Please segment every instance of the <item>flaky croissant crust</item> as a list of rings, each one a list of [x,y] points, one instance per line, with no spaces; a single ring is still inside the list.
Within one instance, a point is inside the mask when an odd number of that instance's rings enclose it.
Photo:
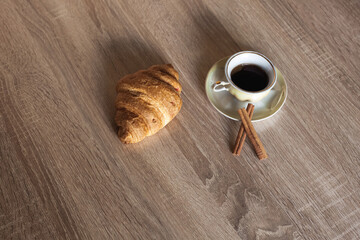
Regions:
[[[119,128],[118,133],[120,140],[124,143],[135,143],[141,141],[147,136],[153,135],[174,118],[179,111],[182,105],[182,101],[180,95],[182,88],[178,81],[179,77],[178,73],[171,64],[166,64],[162,65],[155,65],[145,70],[139,71],[133,74],[127,75],[118,81],[116,88],[117,93],[116,102],[116,110],[115,122]]]

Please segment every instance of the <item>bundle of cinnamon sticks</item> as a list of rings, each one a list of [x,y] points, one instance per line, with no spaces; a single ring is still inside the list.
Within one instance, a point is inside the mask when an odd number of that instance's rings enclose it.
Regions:
[[[262,143],[259,138],[255,130],[251,121],[251,119],[253,115],[254,109],[254,105],[252,104],[248,104],[247,109],[243,108],[238,110],[240,117],[242,122],[240,127],[236,141],[235,146],[233,153],[235,155],[240,155],[243,146],[246,138],[246,136],[248,136],[252,144],[259,159],[262,160],[268,158],[268,156],[264,148]]]

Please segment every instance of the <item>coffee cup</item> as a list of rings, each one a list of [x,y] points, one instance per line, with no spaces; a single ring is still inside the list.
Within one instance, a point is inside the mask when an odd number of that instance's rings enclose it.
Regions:
[[[226,81],[219,81],[214,84],[213,87],[214,92],[228,91],[238,99],[238,100],[243,101],[255,102],[259,101],[269,94],[269,93],[274,86],[277,80],[277,74],[273,63],[266,57],[262,54],[252,51],[242,51],[231,56],[227,61],[225,65],[225,73]]]

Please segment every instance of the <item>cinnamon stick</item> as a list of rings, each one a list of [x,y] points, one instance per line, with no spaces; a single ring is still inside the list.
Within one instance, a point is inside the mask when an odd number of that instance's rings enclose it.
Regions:
[[[244,131],[243,135],[242,135],[238,149],[236,153],[238,155],[240,155],[242,148],[245,142],[246,137],[247,135],[245,131]],[[249,118],[251,121],[254,111],[254,106],[253,104],[250,112],[250,114],[248,111]]]
[[[243,109],[238,110],[241,119],[246,133],[255,149],[255,151],[257,155],[260,160],[266,159],[268,156],[252,124],[248,114],[245,109],[246,108],[241,108]]]
[[[233,152],[234,155],[238,155],[239,156],[241,152],[243,146],[246,138],[246,132],[244,132],[244,127],[242,122],[237,136],[237,138],[235,144],[235,146]],[[250,119],[251,119],[254,111],[254,105],[250,103],[249,103],[246,110],[248,114]]]

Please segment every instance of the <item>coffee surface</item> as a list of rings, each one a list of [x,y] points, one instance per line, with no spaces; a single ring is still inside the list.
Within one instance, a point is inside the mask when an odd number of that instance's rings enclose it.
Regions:
[[[255,65],[240,65],[232,70],[231,74],[231,78],[234,84],[238,87],[246,91],[254,92],[259,91],[265,89],[268,85],[269,81],[268,76],[265,71],[261,68]]]

